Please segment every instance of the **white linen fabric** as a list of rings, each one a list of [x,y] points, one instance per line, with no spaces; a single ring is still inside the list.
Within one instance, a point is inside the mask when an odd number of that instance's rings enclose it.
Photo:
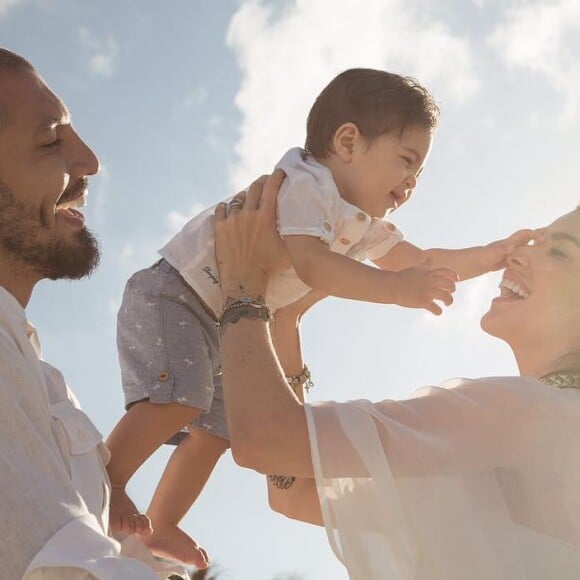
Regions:
[[[373,403],[363,401],[306,405],[314,469],[325,526],[331,546],[353,580],[545,580],[549,578],[568,580],[580,578],[580,390],[552,388],[531,377],[497,377],[474,380],[457,379],[436,387],[421,389],[410,400]]]
[[[330,171],[301,148],[293,148],[286,153],[276,167],[283,169],[287,176],[278,195],[278,230],[281,236],[298,235],[307,235],[315,237],[327,243],[331,251],[346,255],[358,261],[374,260],[383,256],[405,237],[394,224],[384,220],[373,218],[360,209],[341,198]],[[219,284],[219,278],[215,255],[215,242],[213,218],[215,205],[192,219],[159,252],[181,275],[217,317],[221,311],[223,298]],[[293,268],[270,278],[266,300],[272,310],[288,305],[308,293],[310,288],[301,282]]]
[[[28,580],[83,580],[93,578],[102,580],[167,578],[173,571],[180,574],[185,570],[180,566],[154,572],[151,567],[132,558],[120,557],[121,545],[107,535],[110,485],[105,467],[109,454],[102,441],[101,435],[81,409],[59,371],[41,359],[40,347],[34,328],[28,323],[23,309],[12,295],[0,286],[0,488],[2,499],[0,503],[0,577],[10,579],[24,578]]]

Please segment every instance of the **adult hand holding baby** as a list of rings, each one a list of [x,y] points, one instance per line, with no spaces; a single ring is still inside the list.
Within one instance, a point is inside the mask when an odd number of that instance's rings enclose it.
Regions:
[[[284,243],[276,231],[276,197],[285,175],[278,169],[270,176],[263,176],[252,183],[246,195],[242,208],[229,211],[226,203],[218,204],[215,212],[216,252],[224,298],[256,297],[265,295],[268,279],[274,273],[290,268],[290,260]]]

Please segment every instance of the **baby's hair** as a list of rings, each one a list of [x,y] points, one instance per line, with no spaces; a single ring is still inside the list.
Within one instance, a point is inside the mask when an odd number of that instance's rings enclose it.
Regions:
[[[344,71],[332,80],[322,91],[314,103],[308,116],[305,148],[316,157],[325,159],[332,151],[332,143],[336,130],[343,124],[350,122],[355,124],[364,138],[371,140],[383,134],[396,130],[401,132],[412,126],[420,126],[431,132],[436,128],[439,119],[440,111],[431,94],[413,78],[373,69],[358,68]]]

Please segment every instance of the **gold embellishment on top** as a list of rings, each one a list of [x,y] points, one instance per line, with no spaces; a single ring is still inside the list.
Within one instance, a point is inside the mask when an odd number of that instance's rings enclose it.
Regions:
[[[558,371],[560,372],[551,373],[538,379],[548,385],[555,386],[559,388],[571,388],[580,389],[580,372],[572,371]]]

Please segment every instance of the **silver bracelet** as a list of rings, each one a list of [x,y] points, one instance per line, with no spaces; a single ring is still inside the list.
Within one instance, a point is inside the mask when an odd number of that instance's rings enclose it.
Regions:
[[[309,368],[305,365],[301,373],[297,375],[286,377],[287,382],[294,392],[296,393],[298,386],[302,385],[306,391],[307,394],[314,385]]]
[[[270,322],[272,318],[270,310],[261,296],[254,298],[242,298],[236,299],[228,298],[226,304],[217,323],[221,335],[228,323],[236,323],[242,318],[257,320],[262,320],[266,322]]]

